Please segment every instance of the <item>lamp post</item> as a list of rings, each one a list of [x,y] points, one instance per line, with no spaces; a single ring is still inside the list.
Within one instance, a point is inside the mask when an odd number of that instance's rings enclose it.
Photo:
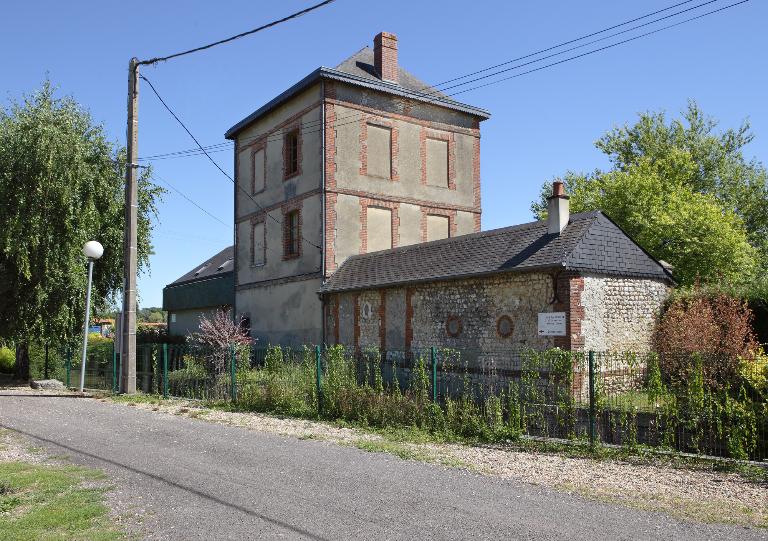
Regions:
[[[84,244],[83,251],[84,255],[88,258],[88,281],[86,297],[85,317],[81,368],[80,379],[80,392],[82,393],[84,389],[87,347],[88,338],[89,320],[90,303],[92,279],[93,265],[95,260],[99,259],[103,254],[104,248],[98,241],[89,241]]]

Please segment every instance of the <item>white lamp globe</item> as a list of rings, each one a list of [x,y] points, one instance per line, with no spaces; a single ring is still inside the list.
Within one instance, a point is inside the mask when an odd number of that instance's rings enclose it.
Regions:
[[[104,249],[102,245],[97,241],[89,241],[85,243],[83,248],[83,252],[86,257],[90,259],[95,260],[99,259],[103,254]]]

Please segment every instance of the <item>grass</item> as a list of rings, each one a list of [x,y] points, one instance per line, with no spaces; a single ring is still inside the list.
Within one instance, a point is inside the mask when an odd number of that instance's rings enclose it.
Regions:
[[[113,527],[107,516],[108,510],[104,503],[105,488],[95,488],[93,484],[103,484],[105,477],[102,472],[70,465],[50,465],[32,464],[20,461],[0,463],[0,539],[17,540],[92,540],[96,541],[122,539],[122,533]]]

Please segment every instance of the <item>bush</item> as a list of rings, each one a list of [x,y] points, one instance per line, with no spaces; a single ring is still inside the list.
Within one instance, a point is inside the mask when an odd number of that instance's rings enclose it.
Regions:
[[[657,324],[654,334],[654,345],[660,356],[659,365],[665,381],[675,386],[683,386],[690,377],[694,364],[691,357],[695,354],[701,354],[704,385],[709,388],[720,389],[728,385],[736,387],[739,382],[739,367],[743,359],[752,361],[759,347],[751,327],[753,315],[746,303],[740,299],[722,292],[695,288],[675,296],[670,302]]]
[[[0,373],[7,373],[9,374],[14,372],[15,364],[15,352],[7,347],[0,347]]]

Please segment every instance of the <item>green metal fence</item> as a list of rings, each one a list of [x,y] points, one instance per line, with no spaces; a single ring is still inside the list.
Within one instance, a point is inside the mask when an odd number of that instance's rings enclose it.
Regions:
[[[231,401],[242,409],[297,416],[344,420],[376,426],[413,426],[486,440],[503,440],[523,435],[581,440],[595,445],[606,443],[635,447],[643,445],[684,452],[756,460],[768,459],[768,405],[768,359],[759,357],[751,361],[725,359],[695,354],[660,355],[653,353],[571,352],[555,349],[544,351],[505,349],[494,351],[453,350],[433,347],[410,351],[352,350],[340,346],[262,347],[235,346],[205,347],[170,344],[142,344],[137,351],[137,389],[146,393],[213,401]],[[116,390],[119,355],[89,357],[85,387]],[[68,372],[72,384],[78,381],[79,370],[73,366]]]

